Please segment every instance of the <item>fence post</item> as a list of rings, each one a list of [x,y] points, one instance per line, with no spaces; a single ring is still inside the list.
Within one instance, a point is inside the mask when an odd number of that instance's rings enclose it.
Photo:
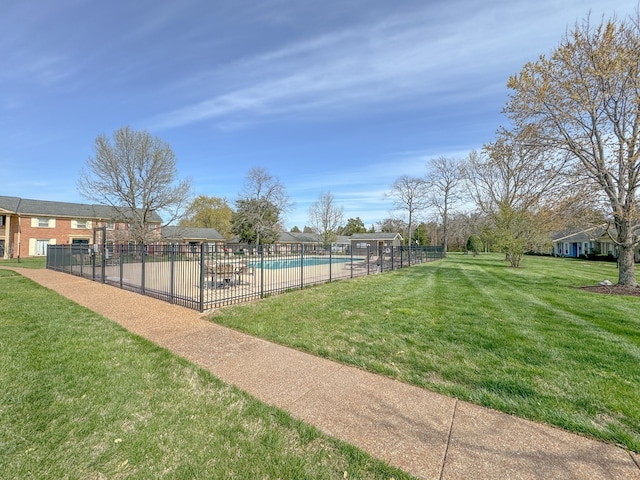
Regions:
[[[394,270],[395,268],[395,254],[394,245],[391,245],[390,249],[391,251],[391,270]]]
[[[101,250],[102,254],[101,255],[101,283],[106,283],[106,257],[108,252],[106,243],[104,240],[104,236],[103,238],[103,242]]]
[[[262,245],[257,246],[260,258],[260,299],[264,298],[264,270],[265,266],[264,261],[264,249]]]
[[[353,259],[353,247],[352,249],[350,245],[350,262],[351,266],[350,271],[350,278],[353,278],[354,274],[353,273],[354,268]]]
[[[329,246],[329,283],[331,283],[332,279],[332,249],[330,244]]]
[[[95,243],[91,246],[90,250],[90,254],[92,270],[92,281],[95,281],[96,273],[95,268],[96,270],[95,259]]]
[[[169,246],[170,250],[170,303],[173,304],[174,302],[175,289],[174,285],[175,281],[175,244],[171,243]]]
[[[371,245],[367,244],[367,275],[370,275],[370,263],[371,257],[370,246]]]
[[[141,266],[141,294],[145,296],[145,281],[146,271],[145,273],[146,267],[146,251],[145,244],[141,244],[140,246]]]
[[[124,245],[120,243],[118,247],[119,251],[119,285],[122,290],[123,287],[123,281],[124,259]]]
[[[205,279],[205,265],[204,244],[200,244],[200,257],[199,262],[200,266],[200,270],[199,274],[200,278],[199,285],[200,285],[199,292],[199,311],[202,312],[204,311],[204,301]]]
[[[300,289],[304,289],[304,255],[303,246],[304,245],[300,244],[300,254],[301,266],[300,275],[301,275],[300,279],[301,283],[300,285]]]

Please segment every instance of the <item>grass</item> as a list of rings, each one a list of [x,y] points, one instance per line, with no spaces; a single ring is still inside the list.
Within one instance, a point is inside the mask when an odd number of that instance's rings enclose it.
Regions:
[[[213,321],[274,341],[455,397],[626,447],[640,453],[640,297],[624,297],[593,294],[576,288],[608,279],[616,283],[616,265],[545,257],[526,257],[520,269],[512,269],[498,255],[468,256],[452,253],[446,260],[379,275],[328,284],[275,297],[255,304],[226,308],[212,316]]]
[[[182,479],[207,478],[270,478],[325,479],[348,478],[400,479],[409,477],[353,447],[338,441],[220,381],[207,372],[153,344],[129,333],[117,325],[11,271],[0,269],[0,443],[0,478],[159,478]]]
[[[11,259],[0,259],[0,267],[8,267],[31,268],[38,269],[45,268],[46,264],[46,257],[29,257],[19,259],[15,258]]]

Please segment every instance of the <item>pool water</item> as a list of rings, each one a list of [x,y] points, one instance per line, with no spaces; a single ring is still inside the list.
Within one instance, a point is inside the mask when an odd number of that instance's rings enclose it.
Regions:
[[[301,267],[301,258],[292,258],[290,259],[286,259],[264,260],[264,268],[271,270]],[[352,258],[334,258],[308,257],[304,257],[303,260],[302,266],[313,266],[341,263],[350,262]],[[263,262],[259,261],[249,263],[249,268],[261,268]],[[354,258],[354,262],[362,260]]]

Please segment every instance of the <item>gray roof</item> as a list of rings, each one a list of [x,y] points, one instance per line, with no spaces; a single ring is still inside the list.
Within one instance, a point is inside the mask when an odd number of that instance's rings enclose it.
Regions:
[[[162,228],[162,237],[169,240],[190,241],[225,241],[224,237],[216,230],[212,228],[182,227],[180,226],[166,226]]]
[[[316,244],[320,243],[319,235],[311,233],[293,232],[280,232],[278,239],[276,243],[281,244],[298,244],[302,243],[309,244]],[[228,244],[241,244],[238,237],[236,236],[228,240]]]
[[[362,233],[354,234],[350,237],[352,241],[357,240],[393,240],[397,237],[403,238],[399,233],[393,233],[377,232],[375,233]]]
[[[320,243],[320,236],[314,233],[294,232],[282,232],[280,235],[279,241],[285,243]]]
[[[302,238],[297,237],[298,234],[294,232],[288,232],[282,231],[284,232],[280,232],[278,238],[277,243],[282,243],[280,244],[289,243],[304,243],[307,241],[305,240],[300,239]]]
[[[0,196],[0,210],[4,210],[12,213],[16,212],[20,203],[20,198],[14,197]]]
[[[552,235],[552,242],[564,241],[570,243],[575,242],[591,241],[599,238],[605,233],[606,229],[605,227],[588,227],[590,228],[583,229],[577,228],[558,232]]]
[[[61,218],[62,217],[67,217],[108,220],[126,220],[114,207],[103,205],[95,205],[27,199],[15,197],[0,196],[0,210],[4,210],[19,215],[36,215]],[[149,220],[158,223],[162,221],[160,217],[157,213],[153,212]]]

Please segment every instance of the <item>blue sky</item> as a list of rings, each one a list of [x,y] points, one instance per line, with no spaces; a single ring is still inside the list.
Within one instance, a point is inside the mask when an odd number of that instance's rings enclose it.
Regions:
[[[232,203],[241,189],[246,174],[253,167],[263,167],[283,183],[295,204],[284,220],[287,228],[308,224],[308,209],[322,192],[331,192],[347,218],[359,216],[367,227],[391,215],[391,200],[384,196],[399,175],[425,175],[427,160],[441,155],[460,158],[494,139],[496,129],[506,121],[500,112],[507,99],[506,81],[526,63],[552,51],[567,30],[590,13],[593,21],[614,15],[622,19],[636,10],[636,2],[616,0],[490,0],[482,2],[467,0],[330,0],[320,1],[290,0],[150,0],[97,2],[86,0],[0,0],[0,195],[84,203],[75,183],[100,133],[109,135],[124,125],[146,130],[169,143],[175,152],[180,176],[193,179],[194,194],[225,197]]]

